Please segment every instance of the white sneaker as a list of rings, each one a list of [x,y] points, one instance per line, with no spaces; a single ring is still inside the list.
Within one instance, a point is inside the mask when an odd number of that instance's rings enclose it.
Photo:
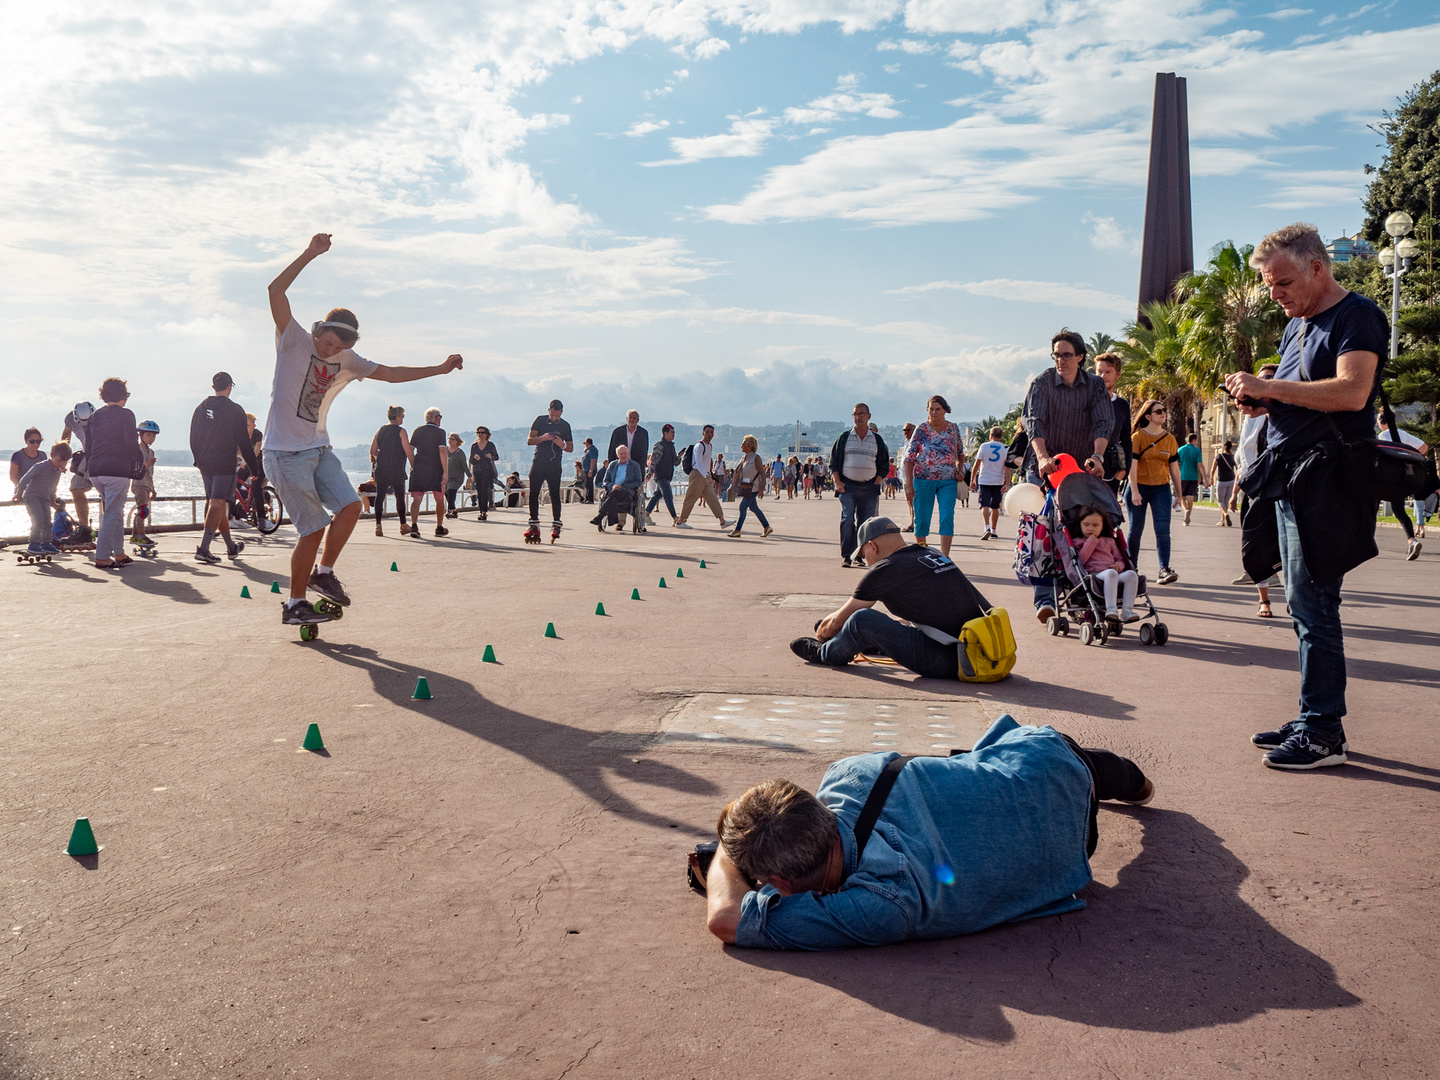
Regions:
[[[678,520],[674,523],[674,527],[682,529],[691,529],[692,527],[687,522],[679,521]]]

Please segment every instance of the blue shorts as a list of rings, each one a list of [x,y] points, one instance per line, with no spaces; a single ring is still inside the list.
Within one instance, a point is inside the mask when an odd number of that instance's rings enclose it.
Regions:
[[[980,508],[1000,509],[1002,504],[1003,484],[997,485],[981,484],[978,489],[979,495],[979,504]]]
[[[331,522],[331,515],[361,500],[337,457],[328,446],[302,451],[264,451],[265,474],[277,491],[287,512],[299,535],[306,536],[324,529]]]

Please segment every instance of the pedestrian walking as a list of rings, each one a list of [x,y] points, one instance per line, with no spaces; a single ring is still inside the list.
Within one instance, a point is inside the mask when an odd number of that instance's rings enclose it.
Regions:
[[[758,454],[758,441],[754,435],[747,435],[742,440],[741,446],[742,454],[741,460],[734,470],[734,482],[739,498],[739,514],[735,528],[729,535],[734,538],[741,537],[747,513],[753,513],[762,526],[762,537],[771,535],[772,531],[757,498],[763,497],[766,469],[763,461]]]
[[[962,434],[958,426],[945,418],[951,410],[945,398],[937,394],[927,401],[928,419],[918,426],[909,442],[904,465],[907,496],[913,499],[915,517],[914,532],[916,543],[927,547],[933,512],[938,502],[940,547],[942,554],[948,556],[953,540],[956,493],[965,459]]]
[[[869,406],[862,402],[856,404],[852,412],[853,428],[846,428],[832,446],[829,465],[840,504],[840,542],[843,568],[858,565],[852,558],[857,549],[856,538],[860,525],[878,512],[880,481],[888,472],[891,457],[882,436],[871,428]]]
[[[1135,418],[1132,444],[1134,472],[1130,486],[1131,513],[1127,541],[1132,563],[1138,568],[1147,510],[1152,518],[1160,569],[1156,582],[1163,585],[1179,580],[1170,564],[1172,499],[1179,500],[1181,488],[1177,441],[1164,427],[1168,408],[1151,398],[1144,403]]]
[[[491,440],[490,430],[482,424],[475,429],[475,440],[470,447],[469,462],[477,499],[478,520],[486,521],[490,510],[494,505],[494,488],[498,473],[497,465],[499,457],[498,449]]]
[[[662,438],[652,451],[649,465],[650,477],[655,485],[655,490],[646,509],[647,516],[652,512],[663,498],[673,523],[678,519],[675,508],[671,486],[675,467],[679,459],[674,443],[675,427],[668,423],[662,426]]]
[[[230,530],[230,509],[235,496],[237,452],[256,479],[252,489],[258,494],[264,481],[263,468],[254,451],[243,408],[229,398],[235,384],[227,372],[218,372],[212,379],[213,394],[201,402],[192,415],[190,431],[190,446],[195,466],[200,471],[206,502],[206,510],[202,540],[195,553],[195,560],[209,565],[221,560],[209,548],[217,533],[223,538],[228,556],[233,559],[243,551],[244,543],[233,539]]]
[[[435,537],[440,538],[449,534],[444,524],[446,508],[444,495],[447,486],[450,456],[446,431],[438,425],[443,417],[439,409],[431,406],[425,413],[425,423],[411,432],[409,438],[413,453],[410,481],[410,537],[420,539],[418,520],[421,503],[427,494],[433,496],[436,520]]]
[[[138,425],[135,416],[126,406],[130,395],[125,380],[112,377],[105,380],[101,387],[102,407],[94,411],[89,421],[86,445],[90,479],[102,503],[102,516],[96,540],[94,564],[99,569],[116,569],[133,561],[124,551],[124,508],[132,481],[143,474],[144,460],[137,432]]]
[[[1217,501],[1220,509],[1220,519],[1217,523],[1217,527],[1234,527],[1230,517],[1231,505],[1234,495],[1236,472],[1236,465],[1232,440],[1224,440],[1221,453],[1217,455],[1213,463],[1213,470]]]
[[[375,487],[375,535],[383,536],[383,521],[387,497],[393,494],[396,515],[402,537],[410,533],[404,502],[407,486],[407,470],[414,460],[414,453],[403,425],[405,410],[399,405],[390,405],[387,410],[388,423],[378,429],[372,440],[370,456]]]
[[[702,429],[702,438],[687,449],[681,463],[687,474],[687,486],[680,514],[674,523],[675,527],[689,530],[688,517],[696,502],[703,500],[717,519],[721,528],[727,528],[729,523],[725,519],[723,509],[718,499],[714,482],[711,478],[714,466],[713,449],[714,426],[706,424]]]

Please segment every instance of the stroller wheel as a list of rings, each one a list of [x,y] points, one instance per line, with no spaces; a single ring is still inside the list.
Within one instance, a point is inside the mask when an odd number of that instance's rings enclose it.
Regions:
[[[1079,631],[1079,639],[1081,644],[1086,646],[1090,645],[1095,641],[1096,635],[1094,625],[1088,622],[1080,624]]]
[[[1163,623],[1156,622],[1154,630],[1154,643],[1158,646],[1164,646],[1168,641],[1168,627]]]
[[[1057,616],[1052,616],[1046,620],[1046,629],[1050,636],[1058,636],[1061,632],[1060,628],[1061,624],[1061,620]]]
[[[1139,629],[1139,638],[1142,645],[1148,646],[1156,643],[1156,636],[1155,627],[1148,623],[1143,623]]]
[[[1068,619],[1061,617],[1059,620],[1059,631],[1062,636],[1068,636],[1070,629],[1070,623]]]

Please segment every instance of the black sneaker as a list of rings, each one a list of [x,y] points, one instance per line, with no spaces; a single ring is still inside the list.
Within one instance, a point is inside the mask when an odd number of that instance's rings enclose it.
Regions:
[[[233,559],[242,553],[246,544],[242,541],[236,541],[232,548],[227,549],[227,556]]]
[[[333,572],[322,574],[317,570],[309,577],[308,588],[316,592],[342,606],[349,606],[351,601]]]
[[[1258,733],[1252,736],[1252,743],[1259,748],[1270,750],[1280,747],[1294,731],[1294,722],[1288,722],[1277,729]],[[1348,751],[1348,741],[1342,733],[1340,746],[1341,752]]]
[[[206,564],[217,564],[221,562],[221,558],[213,553],[205,549],[197,547],[194,558],[198,562]]]
[[[1262,760],[1263,764],[1271,768],[1293,770],[1304,770],[1345,764],[1347,760],[1345,750],[1339,745],[1332,745],[1312,736],[1311,732],[1294,729],[1281,745],[1267,753]]]
[[[851,568],[853,565],[852,560],[848,558],[843,558],[841,564],[843,568]]]
[[[812,637],[802,637],[793,640],[790,644],[791,651],[806,662],[819,664],[824,662],[821,657],[822,642]]]
[[[449,530],[442,526],[437,526],[435,530],[435,535],[437,538],[449,535]]]
[[[302,599],[294,604],[282,604],[282,625],[298,625],[315,624],[332,620],[332,615],[318,613],[308,599]]]

